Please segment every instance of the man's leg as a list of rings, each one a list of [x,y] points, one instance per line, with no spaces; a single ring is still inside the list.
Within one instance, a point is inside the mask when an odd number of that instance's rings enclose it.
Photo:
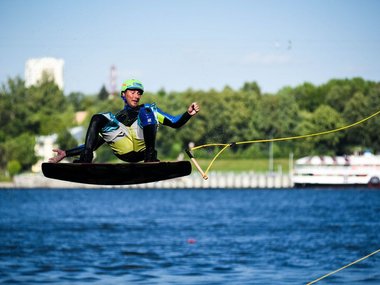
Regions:
[[[157,156],[157,152],[155,148],[156,137],[157,129],[157,122],[154,114],[151,108],[141,108],[139,114],[139,121],[143,129],[143,134],[146,147],[145,151],[145,155],[144,162],[158,162]]]
[[[157,156],[157,152],[155,148],[156,135],[157,129],[157,125],[148,125],[144,127],[143,126],[143,130],[145,145],[146,145],[144,162],[158,162]]]
[[[95,148],[97,145],[99,137],[99,134],[101,130],[109,121],[106,117],[100,114],[95,114],[91,119],[86,135],[85,144],[85,148],[80,155],[80,159],[73,162],[80,163],[91,163],[93,159],[93,152]]]

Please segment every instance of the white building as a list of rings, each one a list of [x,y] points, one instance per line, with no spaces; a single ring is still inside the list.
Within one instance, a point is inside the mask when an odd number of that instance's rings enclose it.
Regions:
[[[53,156],[53,154],[52,149],[57,148],[56,144],[57,134],[52,134],[54,135],[44,136],[40,136],[36,138],[36,144],[34,148],[36,156],[39,157],[39,158],[38,162],[34,165],[32,167],[32,172],[40,172],[41,170],[41,166],[42,162],[46,162],[49,158]]]
[[[36,58],[27,60],[25,67],[25,82],[26,88],[36,84],[40,83],[44,76],[48,76],[48,78],[53,80],[58,87],[63,90],[64,86],[63,73],[64,59],[59,59],[46,57],[44,58]]]
[[[53,153],[52,149],[57,148],[56,139],[57,141],[58,135],[56,134],[51,134],[53,135],[41,136],[36,137],[36,143],[34,148],[36,156],[39,158],[38,162],[31,167],[32,172],[37,173],[41,171],[41,166],[43,162],[47,162],[49,158],[50,158],[56,155]],[[69,129],[70,134],[79,142],[83,141],[85,129],[84,130],[83,126],[80,126]]]

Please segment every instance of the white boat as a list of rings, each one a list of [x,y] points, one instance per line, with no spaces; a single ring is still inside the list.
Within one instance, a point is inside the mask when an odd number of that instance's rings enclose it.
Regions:
[[[380,156],[369,153],[361,155],[338,156],[334,157],[328,156],[310,156],[301,158],[296,161],[293,171],[292,180],[295,187],[320,186],[357,186],[380,187]]]

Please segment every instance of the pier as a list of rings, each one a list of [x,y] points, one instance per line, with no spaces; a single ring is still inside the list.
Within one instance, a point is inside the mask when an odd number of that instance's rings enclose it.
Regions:
[[[265,188],[269,189],[292,188],[293,186],[291,175],[287,173],[266,173],[244,172],[239,173],[229,172],[209,172],[209,180],[204,180],[198,173],[194,172],[191,175],[179,178],[144,184],[130,185],[100,186],[96,185],[75,183],[51,179],[44,177],[41,173],[35,174],[27,174],[19,175],[14,177],[13,183],[7,183],[0,187],[5,188],[106,188],[129,189],[174,189],[178,188],[185,189],[214,189],[227,188],[246,189]]]

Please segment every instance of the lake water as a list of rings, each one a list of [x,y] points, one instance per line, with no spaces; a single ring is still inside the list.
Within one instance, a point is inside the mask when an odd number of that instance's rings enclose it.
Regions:
[[[0,284],[293,284],[305,284],[373,252],[380,248],[380,191],[351,189],[333,190],[114,190],[107,189],[101,190],[41,190],[0,190]],[[380,284],[380,253],[320,281],[315,284]]]

